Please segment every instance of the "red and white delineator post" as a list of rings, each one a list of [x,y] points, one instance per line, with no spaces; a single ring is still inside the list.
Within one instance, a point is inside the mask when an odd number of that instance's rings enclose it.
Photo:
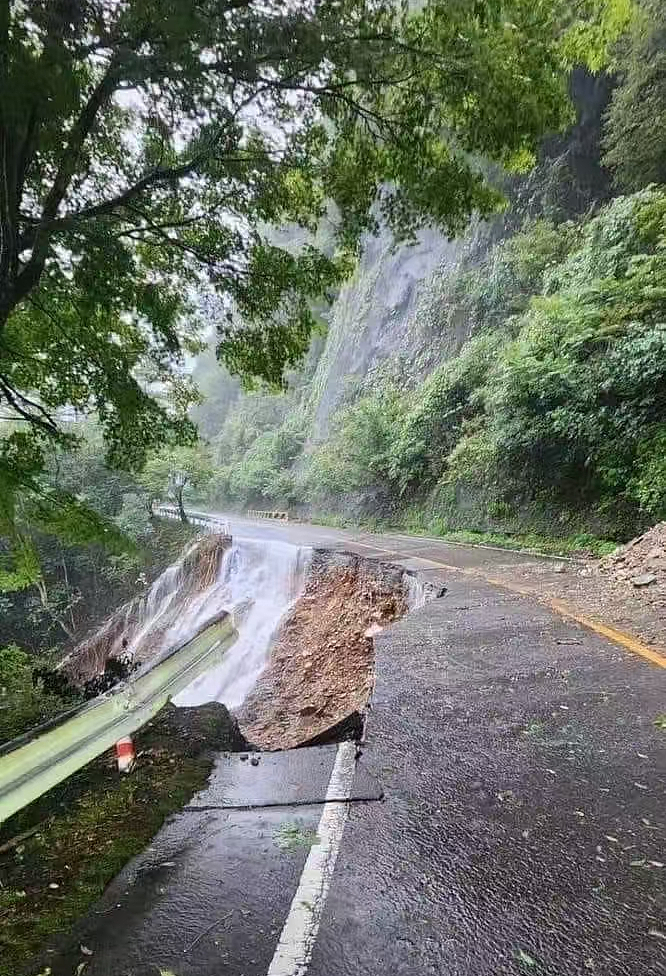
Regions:
[[[116,742],[116,755],[118,768],[119,772],[129,773],[133,767],[136,757],[134,743],[132,737],[125,737]]]

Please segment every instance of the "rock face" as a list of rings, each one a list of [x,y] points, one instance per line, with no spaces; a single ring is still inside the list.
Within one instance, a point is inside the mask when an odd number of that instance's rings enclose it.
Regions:
[[[421,230],[414,244],[395,247],[392,234],[384,227],[377,237],[368,237],[364,243],[363,254],[354,278],[344,286],[329,316],[327,343],[312,384],[316,404],[312,437],[315,443],[327,437],[331,417],[355,383],[363,381],[370,371],[393,357],[408,352],[411,358],[421,343],[415,333],[420,284],[436,273],[443,274],[459,260],[467,245],[466,241],[449,241],[443,234],[431,229]],[[467,337],[469,330],[463,322],[459,332],[441,341],[454,352]]]
[[[373,634],[380,628],[402,616],[408,609],[413,588],[409,575],[399,567],[376,563],[351,554],[316,551],[310,576],[303,594],[297,601],[283,625],[273,648],[270,662],[239,716],[241,728],[246,737],[262,749],[281,749],[357,736],[362,726],[361,715],[371,694],[374,670]]]

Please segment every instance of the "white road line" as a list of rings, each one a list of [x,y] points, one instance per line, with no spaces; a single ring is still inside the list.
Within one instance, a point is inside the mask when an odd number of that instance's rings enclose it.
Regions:
[[[326,800],[318,828],[318,841],[311,847],[294,897],[268,972],[266,976],[303,976],[308,969],[348,815],[350,797],[356,762],[355,755],[356,746],[354,742],[344,742],[339,745],[327,791]],[[340,802],[341,797],[348,798]]]

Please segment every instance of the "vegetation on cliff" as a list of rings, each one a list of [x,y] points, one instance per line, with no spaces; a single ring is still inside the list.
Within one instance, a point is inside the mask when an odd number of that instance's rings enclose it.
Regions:
[[[427,222],[457,233],[474,211],[487,216],[501,207],[502,194],[486,177],[481,157],[515,171],[529,167],[538,138],[567,124],[572,115],[565,84],[571,62],[604,60],[611,41],[632,19],[632,0],[559,2],[431,0],[417,6],[386,0],[319,0],[306,4],[204,0],[87,0],[31,0],[1,6],[0,27],[0,372],[3,435],[0,439],[0,530],[11,542],[15,568],[2,578],[3,588],[29,586],[39,579],[38,555],[17,526],[17,511],[26,503],[68,532],[85,524],[88,537],[108,531],[93,508],[42,478],[51,452],[75,443],[66,419],[74,412],[96,416],[111,466],[139,469],[151,450],[192,443],[196,433],[187,414],[197,396],[186,371],[187,355],[199,350],[203,315],[214,321],[219,355],[234,372],[278,386],[307,350],[318,320],[311,302],[329,299],[353,266],[361,235],[383,223],[402,241]],[[304,234],[300,248],[282,247],[271,228],[294,223]],[[326,215],[333,215],[327,248],[314,233]]]
[[[538,171],[509,188],[513,203],[505,218],[477,227],[454,257],[424,279],[415,311],[395,313],[410,316],[402,346],[390,345],[391,317],[365,341],[384,346],[365,352],[365,363],[346,381],[337,377],[336,400],[324,427],[320,422],[323,375],[330,388],[330,356],[339,355],[341,342],[356,345],[370,311],[352,302],[380,285],[362,281],[341,297],[329,338],[281,397],[243,396],[228,378],[216,382],[217,395],[228,397],[220,408],[204,403],[196,414],[210,436],[217,470],[210,483],[213,498],[230,505],[288,504],[307,512],[377,520],[440,531],[473,530],[561,535],[585,533],[623,540],[666,514],[666,402],[664,398],[666,201],[663,128],[653,124],[665,111],[663,15],[652,0],[645,0],[639,16],[617,46],[606,95],[593,106],[582,95],[579,143],[557,143],[540,162]],[[640,143],[640,155],[630,152],[629,140]],[[578,152],[577,174],[571,169],[574,152]]]

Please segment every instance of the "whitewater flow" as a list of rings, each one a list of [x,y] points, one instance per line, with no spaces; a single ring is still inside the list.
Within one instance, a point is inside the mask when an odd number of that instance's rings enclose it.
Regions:
[[[227,650],[221,663],[197,678],[173,700],[175,705],[192,706],[214,701],[221,702],[231,709],[240,707],[268,661],[271,643],[285,614],[302,592],[310,562],[312,550],[280,542],[237,538],[222,558],[216,580],[213,585],[190,599],[185,613],[165,634],[165,645],[178,646],[224,609],[231,614],[239,638]]]

